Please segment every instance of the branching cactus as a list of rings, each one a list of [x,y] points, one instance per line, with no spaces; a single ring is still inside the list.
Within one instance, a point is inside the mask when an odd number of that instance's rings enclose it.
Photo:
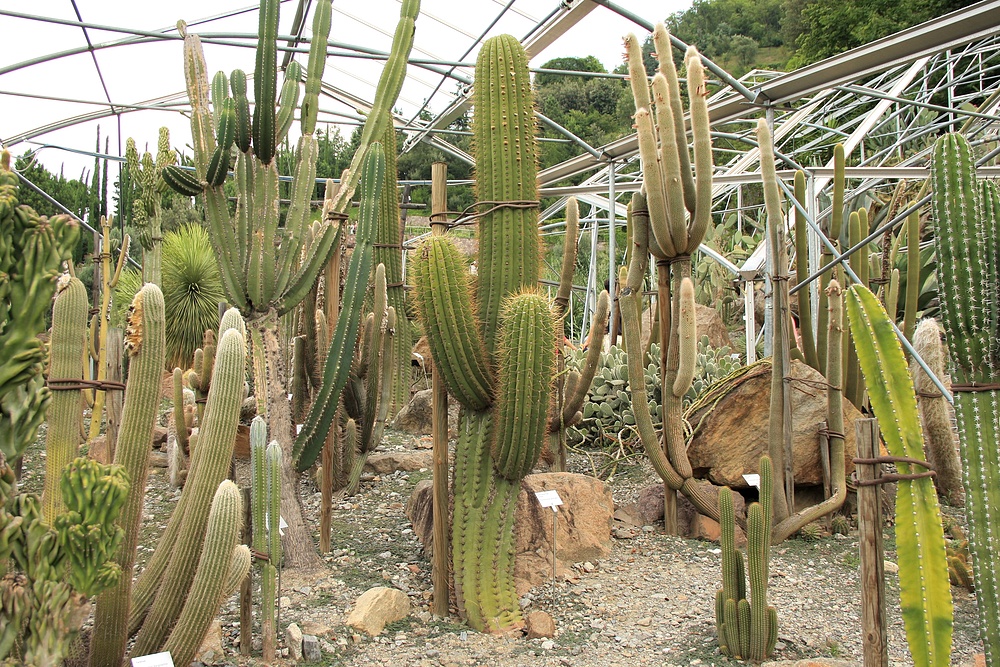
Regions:
[[[10,153],[4,149],[0,154],[0,451],[12,464],[34,439],[45,414],[50,397],[43,375],[45,352],[38,334],[46,329],[45,319],[63,262],[70,257],[79,236],[79,227],[67,216],[41,217],[30,207],[18,203],[18,176],[10,169]]]
[[[855,345],[871,402],[886,448],[892,456],[903,458],[896,463],[902,477],[897,486],[895,523],[900,585],[900,603],[907,640],[916,667],[943,667],[950,664],[953,619],[949,575],[940,509],[932,480],[925,476],[909,477],[922,471],[908,461],[921,460],[924,450],[914,390],[903,353],[889,317],[875,295],[864,286],[854,285],[847,291],[848,312]]]
[[[132,225],[137,229],[137,239],[143,250],[143,281],[162,285],[161,256],[162,239],[161,220],[161,199],[168,186],[160,176],[165,168],[175,164],[177,160],[175,151],[170,147],[169,129],[161,126],[159,132],[156,157],[147,151],[140,157],[134,139],[128,138],[126,144],[126,164],[131,180],[138,185],[137,196],[133,202],[133,216]]]
[[[646,396],[642,355],[629,353],[629,382],[638,430],[643,447],[668,489],[668,499],[681,490],[704,515],[719,519],[718,504],[696,484],[687,454],[681,416],[683,397],[690,385],[690,375],[697,349],[694,327],[693,294],[681,285],[691,281],[691,254],[699,247],[711,219],[712,153],[706,97],[707,93],[704,70],[697,50],[690,47],[685,56],[694,156],[689,150],[679,84],[668,32],[659,23],[652,34],[660,68],[648,86],[639,41],[633,34],[625,38],[632,90],[636,105],[635,117],[643,172],[644,206],[632,210],[632,242],[629,271],[621,296],[622,324],[628,351],[640,350],[640,321],[642,284],[650,253],[656,258],[660,304],[663,404],[664,415],[662,435],[657,433],[650,418]],[[674,505],[668,501],[665,522],[668,533],[677,530]]]
[[[290,565],[317,565],[318,561],[297,503],[295,469],[308,468],[318,455],[327,431],[304,430],[309,448],[300,440],[293,456],[293,431],[287,396],[287,376],[284,351],[278,341],[278,317],[296,307],[311,290],[334,248],[341,226],[329,218],[322,219],[319,237],[303,259],[302,250],[315,184],[318,144],[315,133],[321,83],[325,66],[332,9],[330,0],[321,0],[316,6],[300,114],[301,135],[297,143],[291,199],[283,225],[279,225],[279,195],[275,148],[286,136],[297,106],[302,68],[296,63],[289,64],[279,95],[277,77],[277,48],[280,0],[261,0],[256,66],[253,79],[254,97],[253,116],[250,122],[246,75],[238,69],[229,76],[230,98],[218,76],[214,104],[200,39],[180,24],[185,40],[185,73],[192,110],[191,122],[196,170],[194,174],[172,166],[164,171],[164,180],[185,195],[203,194],[206,202],[209,236],[219,262],[220,274],[228,299],[246,315],[254,346],[255,384],[263,398],[272,437],[280,442],[285,456],[283,491],[289,550]],[[390,52],[348,176],[333,207],[337,213],[345,214],[364,170],[362,162],[385,131],[393,105],[402,86],[420,0],[405,0]],[[338,367],[348,365],[354,337],[348,343],[332,349],[325,368],[335,376]],[[344,332],[358,329],[360,298],[354,307],[343,310]],[[224,186],[233,165],[237,208],[231,216]],[[352,287],[361,293],[371,271],[371,264]],[[359,240],[359,247],[373,242],[370,236]],[[332,418],[319,420],[327,430]],[[332,410],[337,401],[319,407]],[[335,389],[323,389],[339,395],[342,385]]]
[[[751,504],[747,511],[747,556],[745,564],[743,554],[735,548],[735,515],[732,492],[728,487],[720,489],[719,498],[721,521],[720,544],[722,553],[723,587],[716,592],[716,618],[721,652],[726,655],[759,663],[773,654],[778,628],[776,607],[767,604],[772,506],[772,492],[773,478],[770,458],[765,455],[760,462],[760,502]],[[745,574],[748,569],[750,597],[748,600]]]
[[[546,438],[555,349],[555,320],[549,300],[535,291],[539,269],[539,239],[537,227],[537,150],[527,58],[519,42],[508,34],[486,40],[477,59],[473,131],[477,165],[476,194],[479,200],[500,206],[480,219],[478,275],[474,288],[464,259],[447,236],[431,237],[421,248],[414,267],[416,304],[433,353],[435,369],[461,406],[455,462],[452,555],[456,599],[460,613],[479,631],[504,633],[524,625],[513,580],[514,553],[513,518],[521,479],[536,463]]]
[[[1000,354],[997,347],[1000,300],[1000,260],[997,246],[1000,229],[1000,191],[989,180],[977,185],[972,151],[966,139],[955,133],[939,138],[933,151],[932,170],[934,238],[943,327],[950,352],[952,380],[966,495],[966,507],[980,628],[988,666],[1000,662],[1000,513],[1000,446]]]

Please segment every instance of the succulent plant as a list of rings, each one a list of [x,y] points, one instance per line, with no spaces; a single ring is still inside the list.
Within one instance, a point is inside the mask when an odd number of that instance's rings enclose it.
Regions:
[[[943,327],[950,352],[952,383],[966,495],[966,506],[980,629],[987,665],[995,665],[1000,656],[1000,518],[995,509],[1000,503],[1000,467],[997,462],[1000,433],[1000,392],[997,388],[1000,357],[996,346],[1000,308],[1000,279],[998,275],[997,239],[1000,216],[1000,192],[990,180],[977,184],[972,150],[967,140],[960,134],[948,134],[936,140],[931,165],[932,170],[934,239]]]

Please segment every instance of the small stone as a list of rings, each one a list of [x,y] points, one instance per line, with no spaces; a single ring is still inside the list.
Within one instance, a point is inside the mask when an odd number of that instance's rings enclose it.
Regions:
[[[402,590],[385,587],[375,587],[367,591],[359,597],[347,619],[347,624],[374,637],[381,633],[386,624],[405,618],[410,612],[410,602],[408,596]]]
[[[898,574],[899,568],[897,564],[889,561],[884,561],[884,569],[885,573],[890,574]]]
[[[291,599],[287,596],[281,596],[279,600],[279,608],[288,608],[291,604]]]
[[[292,658],[297,661],[302,659],[303,641],[303,635],[301,630],[296,623],[291,623],[286,627],[285,634],[285,642]]]
[[[541,644],[541,648],[546,651],[554,649],[556,643],[550,639],[545,639]]]
[[[548,613],[539,610],[535,610],[526,615],[527,635],[528,639],[543,638],[551,638],[555,636],[555,624],[553,619]]]
[[[319,641],[317,637],[312,635],[302,635],[302,655],[305,660],[311,662],[316,662],[321,660],[322,658]]]
[[[651,617],[645,617],[638,620],[636,624],[642,627],[647,627],[651,625],[652,621]]]

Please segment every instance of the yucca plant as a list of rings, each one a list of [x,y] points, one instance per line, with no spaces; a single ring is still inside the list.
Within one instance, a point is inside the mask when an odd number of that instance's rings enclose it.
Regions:
[[[201,226],[185,225],[175,232],[168,232],[163,239],[162,258],[163,290],[165,307],[170,316],[166,322],[166,363],[168,369],[190,367],[195,350],[201,345],[204,332],[215,327],[219,317],[219,303],[226,300],[216,261],[207,232]]]

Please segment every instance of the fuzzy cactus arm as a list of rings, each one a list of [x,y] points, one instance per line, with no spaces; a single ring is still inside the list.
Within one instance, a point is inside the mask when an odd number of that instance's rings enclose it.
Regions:
[[[900,601],[907,639],[915,664],[919,667],[933,667],[949,665],[952,640],[952,601],[940,510],[932,479],[926,478],[900,481],[897,488],[896,511],[896,534],[900,581]],[[863,286],[855,285],[848,290],[847,299],[849,317],[859,361],[866,380],[873,411],[879,420],[880,429],[888,451],[894,456],[920,459],[923,454],[923,443],[913,386],[902,350],[890,320],[875,295]],[[914,472],[909,463],[896,463],[902,475]]]
[[[558,290],[555,299],[556,314],[561,317],[566,313],[572,288],[572,282],[577,258],[579,221],[579,205],[576,197],[569,197],[566,203],[565,236],[564,234],[563,253]]]
[[[610,308],[610,298],[607,291],[602,291],[598,297],[597,304],[592,319],[590,332],[588,339],[590,343],[583,361],[580,374],[572,388],[567,380],[565,402],[561,415],[562,424],[572,424],[577,414],[581,409],[590,389],[599,366]],[[560,425],[558,416],[554,416],[550,423],[550,431],[558,429]]]
[[[658,23],[653,30],[653,42],[658,65],[658,70],[665,78],[669,94],[667,99],[672,111],[673,126],[672,128],[676,144],[685,148],[678,152],[684,196],[684,204],[691,213],[695,213],[696,203],[696,195],[694,179],[691,170],[690,158],[686,148],[687,141],[678,75],[673,58],[673,50],[668,29],[663,23]],[[689,80],[691,75],[689,66]]]
[[[656,135],[659,141],[658,156],[662,176],[665,184],[683,183],[680,152],[687,154],[686,135],[683,144],[679,144],[674,131],[674,110],[669,100],[670,95],[666,78],[659,72],[653,77],[652,86],[655,113]],[[688,233],[685,204],[683,196],[665,196],[666,202],[667,226],[673,246],[681,253],[688,247]]]
[[[687,80],[693,138],[695,186],[695,203],[688,242],[687,253],[693,253],[701,243],[711,221],[712,195],[713,152],[710,130],[707,100],[708,92],[704,69],[698,52],[693,46],[688,48],[685,58],[688,74]],[[685,142],[678,142],[684,155],[687,151]],[[682,154],[682,167],[685,161]]]
[[[504,305],[497,356],[498,378],[497,416],[492,454],[497,471],[510,481],[520,480],[535,466],[545,440],[548,404],[554,366],[555,324],[548,299],[537,292],[526,291],[509,299]]]
[[[430,237],[420,249],[414,263],[413,272],[415,303],[427,336],[435,366],[449,391],[462,405],[475,410],[485,409],[492,403],[493,381],[475,317],[472,295],[464,259],[451,240],[444,236]]]
[[[697,340],[694,286],[690,278],[685,277],[681,281],[678,300],[679,305],[678,314],[678,348],[679,363],[676,376],[673,383],[672,390],[675,397],[681,398],[690,387],[695,373],[695,363],[697,359]]]

